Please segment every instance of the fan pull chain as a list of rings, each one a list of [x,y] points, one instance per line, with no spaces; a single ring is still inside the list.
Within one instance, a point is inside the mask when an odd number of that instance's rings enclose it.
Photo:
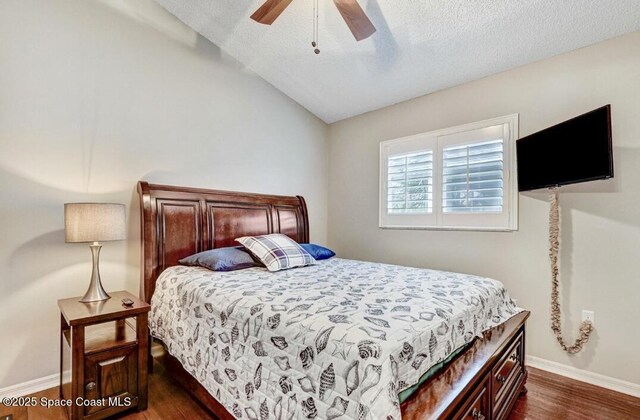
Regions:
[[[313,11],[313,39],[311,44],[316,54],[320,54],[319,45],[318,27],[319,15],[318,0],[313,0],[314,4]]]
[[[580,331],[580,337],[569,347],[564,341],[561,330],[561,312],[559,298],[559,274],[558,263],[560,220],[559,213],[558,188],[549,188],[550,203],[549,226],[549,242],[550,246],[549,253],[551,268],[552,280],[551,303],[551,328],[558,342],[564,351],[568,353],[573,354],[580,352],[588,340],[593,330],[593,325],[589,320],[581,322]]]

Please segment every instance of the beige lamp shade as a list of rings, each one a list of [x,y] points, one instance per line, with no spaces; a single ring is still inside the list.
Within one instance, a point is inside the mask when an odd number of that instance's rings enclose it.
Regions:
[[[67,203],[65,206],[65,242],[97,242],[123,240],[126,239],[126,213],[124,204],[102,203]]]

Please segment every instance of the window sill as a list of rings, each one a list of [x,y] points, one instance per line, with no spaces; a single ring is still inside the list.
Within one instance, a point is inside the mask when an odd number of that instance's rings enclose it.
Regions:
[[[421,230],[444,231],[467,231],[490,232],[514,232],[518,230],[517,228],[491,227],[473,227],[451,226],[394,226],[388,225],[384,226],[380,225],[379,228],[387,230]]]

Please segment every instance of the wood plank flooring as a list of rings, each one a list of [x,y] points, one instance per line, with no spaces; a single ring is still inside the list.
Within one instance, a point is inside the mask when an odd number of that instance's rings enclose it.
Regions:
[[[520,397],[511,413],[510,420],[536,419],[569,419],[636,420],[640,419],[640,399],[592,385],[581,382],[540,370],[528,367],[529,376],[527,383],[528,394]]]
[[[564,419],[633,420],[640,419],[640,399],[580,382],[529,367],[528,394],[519,398],[509,420],[539,419],[544,420]],[[149,381],[149,408],[141,413],[134,412],[118,416],[122,419],[133,420],[148,420],[171,419],[181,420],[208,419],[213,418],[175,382],[164,370],[157,362]],[[52,408],[34,407],[18,409],[11,409],[0,404],[0,419],[9,414],[13,414],[13,420],[67,419],[63,408]],[[57,387],[34,394],[37,397],[57,398],[58,393]]]

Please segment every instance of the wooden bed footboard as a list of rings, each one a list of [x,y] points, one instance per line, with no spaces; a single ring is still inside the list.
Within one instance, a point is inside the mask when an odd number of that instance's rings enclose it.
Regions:
[[[525,323],[530,313],[524,310],[504,323],[485,332],[482,338],[477,338],[469,349],[462,353],[422,386],[413,396],[402,404],[402,420],[430,419],[506,419],[519,395],[526,392],[527,371],[524,363],[525,357]]]

